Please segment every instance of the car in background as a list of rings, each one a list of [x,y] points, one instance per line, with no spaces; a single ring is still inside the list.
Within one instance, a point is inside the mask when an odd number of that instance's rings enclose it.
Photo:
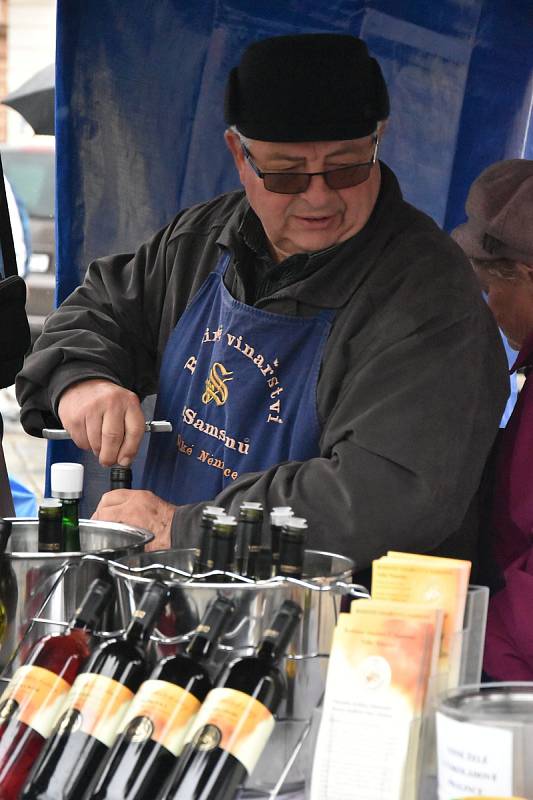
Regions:
[[[40,332],[46,316],[54,307],[56,278],[55,246],[55,149],[53,137],[39,137],[23,144],[1,144],[0,149],[4,171],[12,187],[18,201],[24,207],[28,217],[31,241],[31,253],[25,278],[28,292],[26,307],[33,341]]]

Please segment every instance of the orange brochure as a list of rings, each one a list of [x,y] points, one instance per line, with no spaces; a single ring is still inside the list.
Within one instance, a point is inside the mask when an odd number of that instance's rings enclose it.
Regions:
[[[385,556],[388,557],[406,560],[413,560],[439,563],[440,562],[444,562],[448,564],[452,563],[456,565],[460,565],[470,576],[471,565],[471,561],[445,557],[433,556],[425,554],[419,554],[407,552],[389,550]]]
[[[349,613],[341,614],[334,634],[326,684],[323,712],[313,764],[310,800],[353,800],[355,785],[358,800],[410,800],[415,797],[413,779],[420,720],[424,705],[431,670],[435,638],[441,622],[438,610],[413,604],[393,603],[364,599],[353,602]]]
[[[429,607],[440,608],[444,614],[443,631],[439,664],[439,670],[442,685],[450,687],[456,686],[459,678],[463,624],[471,564],[467,561],[404,553],[392,552],[374,561],[372,567],[372,598],[414,603],[420,603]]]
[[[433,627],[432,644],[429,660],[428,674],[430,678],[438,673],[444,617],[444,612],[436,608],[429,608],[420,604],[391,602],[372,598],[372,608],[375,612],[389,615],[393,618],[398,615],[406,619],[426,621]],[[367,614],[367,607],[358,607],[358,600],[351,603],[350,611],[355,614],[362,611]]]
[[[465,594],[468,590],[471,570],[471,562],[467,560],[434,556],[423,554],[419,554],[407,553],[399,551],[388,551],[386,557],[387,558],[413,561],[413,559],[420,562],[439,564],[447,566],[453,565],[460,571],[463,577],[463,585],[461,591],[464,587]]]

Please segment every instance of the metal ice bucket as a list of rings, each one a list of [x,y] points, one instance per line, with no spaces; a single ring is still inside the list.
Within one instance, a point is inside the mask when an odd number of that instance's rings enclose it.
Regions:
[[[129,556],[112,563],[109,568],[116,581],[117,597],[123,624],[127,623],[136,607],[144,584],[151,579],[157,578],[164,581],[170,589],[169,602],[155,635],[160,641],[159,648],[162,654],[168,654],[191,635],[210,600],[218,593],[230,597],[236,605],[235,621],[221,641],[217,656],[217,668],[234,656],[250,654],[260,641],[262,633],[283,601],[289,599],[296,601],[303,609],[303,616],[282,666],[288,678],[288,696],[278,711],[276,726],[267,746],[247,784],[245,797],[277,797],[277,793],[301,789],[309,772],[309,754],[304,747],[312,712],[320,701],[324,690],[327,664],[333,632],[343,595],[364,596],[367,590],[351,585],[354,563],[344,556],[315,551],[306,551],[304,565],[305,580],[278,578],[259,582],[213,583],[192,581],[193,550],[167,550]]]
[[[50,632],[58,632],[62,629],[56,623],[68,621],[74,613],[92,580],[108,576],[107,560],[143,551],[145,545],[155,537],[149,531],[120,524],[95,522],[87,520],[80,520],[80,533],[81,551],[72,553],[38,553],[38,520],[30,518],[12,518],[13,526],[7,553],[0,557],[0,576],[6,591],[0,599],[6,608],[7,623],[0,649],[0,668],[5,676],[9,677],[39,637]],[[104,626],[113,628],[117,622],[112,609],[107,615]],[[32,621],[36,617],[46,620],[37,624]],[[87,554],[94,554],[95,558],[87,558]]]
[[[502,797],[519,796],[525,798],[533,798],[533,682],[502,682],[459,686],[441,697],[438,709],[438,796],[444,798],[472,795],[487,796],[488,789]]]

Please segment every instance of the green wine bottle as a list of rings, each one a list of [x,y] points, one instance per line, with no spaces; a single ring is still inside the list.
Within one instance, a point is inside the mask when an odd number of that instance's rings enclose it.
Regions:
[[[44,498],[39,506],[38,517],[38,552],[60,552],[63,548],[62,523],[62,504],[60,499],[54,498]]]
[[[199,546],[195,549],[194,556],[193,573],[200,573],[207,571],[207,566],[210,556],[210,551],[212,535],[212,521],[225,512],[224,507],[208,505],[202,511],[200,525],[200,537]]]
[[[116,465],[110,469],[110,490],[113,491],[119,489],[132,489],[132,468]]]
[[[280,536],[282,528],[286,520],[294,516],[292,508],[288,506],[276,507],[272,508],[270,515],[271,549],[272,551],[272,570],[271,574],[274,576],[278,574],[279,564]]]
[[[79,515],[79,501],[82,495],[83,488],[84,468],[82,464],[74,463],[56,463],[51,465],[51,492],[52,496],[61,500],[62,504],[62,550],[69,552],[80,552]]]
[[[286,519],[282,526],[279,542],[279,563],[277,571],[278,576],[298,578],[302,577],[305,552],[305,546],[307,539],[307,522],[304,518],[296,517],[292,517]]]
[[[237,522],[235,517],[223,514],[218,516],[213,520],[212,527],[212,535],[211,548],[207,565],[208,570],[220,570],[223,572],[235,572],[235,543]],[[226,582],[226,575],[217,575],[206,579],[210,582]],[[229,582],[233,581],[230,577]]]
[[[237,569],[241,575],[252,578],[256,577],[257,560],[261,549],[263,507],[261,503],[244,501],[240,506],[238,524],[236,534],[236,545]]]

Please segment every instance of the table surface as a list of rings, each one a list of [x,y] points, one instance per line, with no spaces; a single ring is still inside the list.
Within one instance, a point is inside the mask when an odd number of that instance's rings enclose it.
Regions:
[[[419,800],[437,800],[437,790],[436,779],[433,777],[426,777],[421,790]],[[280,795],[275,800],[305,800],[305,791],[300,792]],[[243,795],[239,795],[240,800],[247,800]],[[264,795],[265,800],[268,800],[268,796]]]

